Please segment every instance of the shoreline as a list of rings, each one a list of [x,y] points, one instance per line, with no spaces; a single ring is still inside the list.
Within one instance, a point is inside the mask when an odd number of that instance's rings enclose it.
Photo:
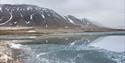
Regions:
[[[0,27],[0,35],[11,35],[24,34],[47,34],[60,33],[78,33],[91,32],[110,32],[121,31],[125,31],[123,28],[123,30],[121,29],[112,29],[98,28],[93,28],[79,29],[75,28],[77,29],[66,29],[62,28],[52,29],[46,28],[32,27]]]
[[[15,55],[21,51],[21,50],[17,49],[13,49],[9,47],[8,48],[8,43],[2,42],[0,42],[0,63],[23,63],[22,59],[17,56],[19,55]]]

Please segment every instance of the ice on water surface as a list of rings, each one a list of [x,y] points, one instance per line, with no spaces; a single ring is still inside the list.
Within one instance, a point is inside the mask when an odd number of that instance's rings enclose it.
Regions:
[[[9,45],[13,48],[21,48],[23,52],[21,55],[23,57],[27,57],[24,60],[25,63],[124,63],[125,57],[125,51],[123,51],[124,47],[124,43],[123,41],[125,36],[109,36],[91,35],[83,35],[78,34],[74,35],[70,34],[66,35],[56,35],[52,34],[54,35],[44,36],[37,36],[33,38],[27,38],[32,36],[26,36],[27,39],[24,39],[24,38],[20,36],[18,39],[23,41],[26,43],[22,43],[22,45],[18,44],[11,44]],[[15,36],[11,36],[11,41],[13,38]],[[114,45],[114,46],[112,45],[113,43]],[[23,40],[28,40],[26,41]],[[118,38],[119,37],[121,38]],[[115,39],[117,40],[114,40]]]

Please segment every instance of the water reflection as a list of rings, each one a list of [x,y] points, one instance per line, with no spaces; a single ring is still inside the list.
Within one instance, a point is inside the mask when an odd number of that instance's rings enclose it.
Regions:
[[[108,50],[118,52],[125,52],[125,36],[107,36],[98,40],[94,41],[94,43],[91,43],[90,47],[91,46],[98,47],[99,48]]]
[[[101,36],[97,35],[38,35],[34,36],[30,35],[11,35],[7,36],[9,35],[3,35],[5,36],[0,36],[0,41],[3,42],[10,42],[11,44],[11,42],[15,43],[28,44],[66,44],[78,41],[85,42],[91,42],[95,40]]]
[[[17,48],[19,45],[22,53],[21,52],[20,56],[25,59],[23,59],[25,63],[124,63],[125,61],[125,52],[124,54],[125,47],[124,43],[125,36],[123,35],[107,35],[93,34],[95,35],[89,34],[75,34],[57,35],[53,35],[50,34],[46,35],[12,35],[6,36],[8,35],[0,36],[0,42],[15,43],[19,43],[17,44],[11,44],[11,48],[13,45],[13,49],[16,45]],[[7,37],[9,38],[4,38]]]

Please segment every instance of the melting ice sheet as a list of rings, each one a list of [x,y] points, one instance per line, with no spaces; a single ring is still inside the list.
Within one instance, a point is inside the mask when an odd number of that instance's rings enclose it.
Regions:
[[[125,36],[108,36],[103,38],[102,38],[99,40],[97,40],[91,44],[89,45],[91,46],[98,47],[99,48],[108,50],[116,52],[125,52]]]

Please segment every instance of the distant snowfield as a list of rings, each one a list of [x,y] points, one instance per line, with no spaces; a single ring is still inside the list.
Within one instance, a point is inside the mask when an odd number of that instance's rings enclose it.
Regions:
[[[91,46],[98,47],[99,48],[108,50],[118,52],[125,52],[125,36],[109,36],[107,37],[101,38],[101,40],[98,40],[91,44],[89,45]]]

